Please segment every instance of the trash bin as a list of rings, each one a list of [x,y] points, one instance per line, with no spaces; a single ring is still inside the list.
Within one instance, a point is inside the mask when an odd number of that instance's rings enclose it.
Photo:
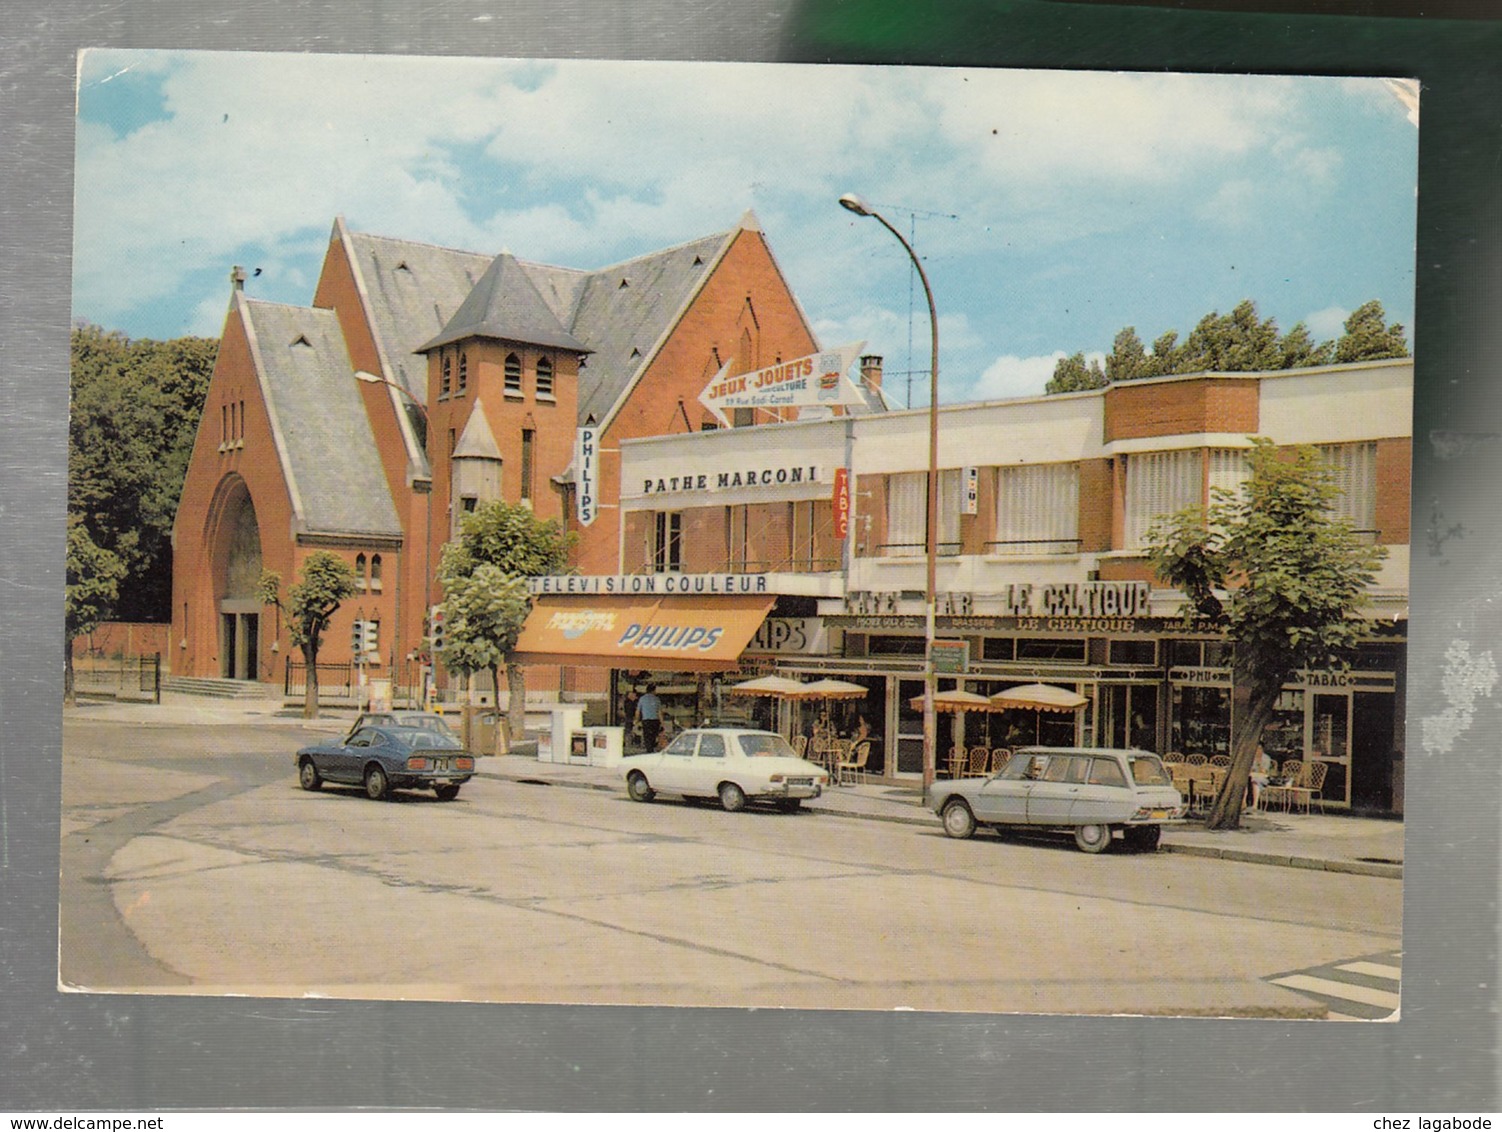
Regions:
[[[539,742],[538,757],[540,761],[559,763],[587,760],[587,750],[584,758],[577,760],[572,757],[572,735],[583,730],[582,724],[584,711],[582,706],[567,705],[554,708],[551,712],[551,726],[547,737],[550,741],[545,744]]]

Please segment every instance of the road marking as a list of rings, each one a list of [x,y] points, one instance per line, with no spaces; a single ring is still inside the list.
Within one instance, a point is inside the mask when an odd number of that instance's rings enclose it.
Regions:
[[[1363,961],[1356,961],[1337,965],[1335,969],[1378,978],[1388,979],[1397,982],[1401,977],[1401,967]]]
[[[1357,1002],[1371,1006],[1396,1009],[1400,1002],[1398,994],[1349,983],[1339,982],[1301,974],[1272,979],[1272,983],[1292,989],[1311,992],[1323,996]]]

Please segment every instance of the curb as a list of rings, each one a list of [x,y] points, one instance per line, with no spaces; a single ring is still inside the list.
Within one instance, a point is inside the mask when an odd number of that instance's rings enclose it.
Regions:
[[[1161,852],[1247,863],[1402,880],[1402,865],[1326,859],[1165,841],[1158,846]],[[822,815],[836,818],[929,827],[938,825],[937,819],[922,817],[841,810],[812,805],[807,808]],[[616,793],[614,784],[576,780],[563,780],[479,770],[477,776],[530,785],[554,786]]]

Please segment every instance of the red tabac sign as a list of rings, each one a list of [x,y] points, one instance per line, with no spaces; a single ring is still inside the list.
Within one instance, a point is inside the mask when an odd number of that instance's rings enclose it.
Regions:
[[[841,467],[835,470],[834,477],[832,502],[834,534],[836,538],[842,540],[847,537],[849,527],[850,505],[849,468]]]

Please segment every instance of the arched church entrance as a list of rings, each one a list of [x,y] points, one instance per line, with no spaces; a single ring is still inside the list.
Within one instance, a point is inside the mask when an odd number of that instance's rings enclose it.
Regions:
[[[254,505],[244,482],[237,478],[229,484],[216,534],[215,562],[219,567],[217,578],[220,676],[231,679],[254,680],[259,677],[261,603],[256,593],[262,570],[261,544]]]

